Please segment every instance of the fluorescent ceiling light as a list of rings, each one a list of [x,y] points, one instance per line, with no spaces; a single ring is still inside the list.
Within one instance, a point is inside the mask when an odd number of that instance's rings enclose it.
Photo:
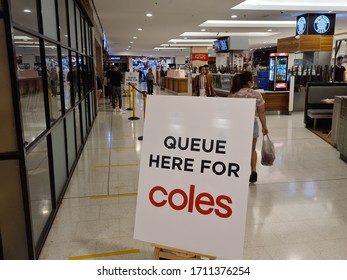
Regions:
[[[267,36],[276,35],[280,33],[278,32],[185,32],[179,36],[199,37],[211,37],[218,38],[216,37],[235,36],[247,36],[251,37],[258,36]]]
[[[237,15],[232,15],[231,18],[237,18]]]
[[[31,13],[31,11],[32,10],[27,9],[23,10],[25,13]]]
[[[208,20],[198,26],[203,27],[295,27],[296,25],[296,21],[273,21],[265,20],[267,21],[259,20]]]
[[[188,48],[182,47],[157,47],[153,49],[160,50],[183,50]]]
[[[185,43],[189,42],[194,43],[212,43],[217,40],[214,39],[172,39],[167,42]],[[205,34],[204,32],[203,34]]]
[[[135,37],[134,35],[133,39],[137,39],[136,35]]]
[[[138,28],[138,31],[142,31],[144,29],[142,28]]]
[[[201,29],[202,32],[205,32],[207,30],[205,29]]]
[[[281,2],[280,3],[276,0],[266,0],[268,1],[260,0],[247,0],[236,6],[230,9],[235,10],[239,9],[244,10],[275,10],[302,11],[304,14],[304,11],[327,11],[331,10],[340,11],[346,11],[347,6],[347,2],[343,0],[336,0],[332,2],[324,0],[300,0],[302,1],[296,0],[288,1],[287,3]]]
[[[154,16],[150,13],[147,13],[146,15],[147,17],[151,17]]]
[[[199,44],[189,43],[191,44],[179,44],[175,43],[173,44],[161,44],[161,47],[168,47],[172,46],[179,47],[197,47],[201,46],[202,47],[206,47],[213,46],[213,44],[212,43],[206,44],[201,43]]]
[[[26,36],[14,36],[14,39],[17,40],[33,40],[33,38]]]

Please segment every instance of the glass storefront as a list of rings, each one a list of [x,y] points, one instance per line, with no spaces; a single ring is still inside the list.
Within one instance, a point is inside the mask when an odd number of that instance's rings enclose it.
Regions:
[[[43,244],[50,222],[61,200],[74,167],[95,117],[95,111],[93,75],[93,60],[91,24],[78,5],[74,0],[11,0],[9,7],[12,18],[13,42],[15,58],[14,64],[16,71],[18,99],[25,150],[25,165],[28,190],[28,203],[30,210],[30,224],[32,240],[35,249],[33,255],[37,258]]]

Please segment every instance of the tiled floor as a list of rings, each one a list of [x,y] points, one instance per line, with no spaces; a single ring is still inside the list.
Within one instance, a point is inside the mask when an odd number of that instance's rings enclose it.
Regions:
[[[306,129],[303,123],[303,113],[298,112],[290,116],[278,115],[267,115],[271,139],[275,142],[277,158],[273,167],[265,167],[258,164],[259,179],[256,185],[250,186],[244,255],[244,259],[347,259],[347,164],[339,159],[339,153],[331,146]],[[110,105],[101,103],[100,111],[56,218],[39,259],[66,259],[72,257],[86,259],[152,259],[153,248],[148,244],[132,239],[133,235],[141,142],[136,139],[142,135],[143,116],[141,99],[139,97],[137,114],[142,118],[137,121],[129,121],[130,111],[122,113],[112,113]],[[257,146],[259,152],[261,140]]]

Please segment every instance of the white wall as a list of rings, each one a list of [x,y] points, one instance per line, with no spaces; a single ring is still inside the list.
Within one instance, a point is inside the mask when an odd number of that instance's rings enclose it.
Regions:
[[[229,53],[216,53],[216,66],[217,68],[219,67],[223,67],[221,66],[226,67],[227,65],[227,58],[229,57]]]

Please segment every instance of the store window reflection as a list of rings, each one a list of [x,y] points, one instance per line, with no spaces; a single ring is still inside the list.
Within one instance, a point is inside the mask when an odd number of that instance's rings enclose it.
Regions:
[[[54,121],[60,117],[62,112],[61,107],[61,97],[63,97],[63,89],[60,88],[60,70],[58,62],[57,46],[49,42],[45,42],[45,51],[46,57],[45,61],[47,70],[47,74],[48,96],[49,103],[50,121]]]
[[[70,108],[71,108],[72,104],[71,93],[70,83],[68,81],[68,75],[70,71],[70,66],[69,51],[65,49],[62,49],[62,66],[63,84],[64,96],[65,104],[65,108],[66,110]]]
[[[75,15],[75,8],[74,1],[72,0],[68,0],[69,14],[70,35],[71,43],[71,47],[75,49],[76,49],[76,32]]]
[[[47,143],[46,139],[44,138],[39,145],[34,148],[28,155],[26,160],[27,165],[29,185],[30,205],[32,224],[33,234],[33,238],[35,246],[37,245],[41,234],[46,224],[50,214],[52,210],[52,202],[50,184],[50,180],[48,160]]]
[[[68,40],[67,21],[66,8],[66,4],[65,0],[59,0],[61,1],[57,1],[58,5],[59,19],[59,25],[60,37],[60,41],[67,46],[68,46]]]
[[[24,125],[24,140],[26,144],[28,144],[35,140],[46,128],[44,101],[44,97],[42,85],[42,72],[40,54],[40,44],[38,38],[28,34],[14,30],[14,40],[17,64],[17,80],[20,99],[23,127]]]
[[[13,21],[21,25],[32,29],[36,31],[38,31],[37,10],[36,4],[37,0],[10,0],[11,4],[12,16]]]
[[[75,101],[79,100],[79,96],[78,92],[79,86],[79,81],[78,77],[79,75],[78,70],[79,66],[78,61],[78,57],[76,53],[73,53],[71,57],[72,70],[68,72],[67,77],[67,81],[69,85],[72,90],[72,94]]]
[[[57,40],[57,32],[56,13],[55,0],[43,0],[45,1],[41,1],[42,17],[43,27],[44,34],[53,39]]]

